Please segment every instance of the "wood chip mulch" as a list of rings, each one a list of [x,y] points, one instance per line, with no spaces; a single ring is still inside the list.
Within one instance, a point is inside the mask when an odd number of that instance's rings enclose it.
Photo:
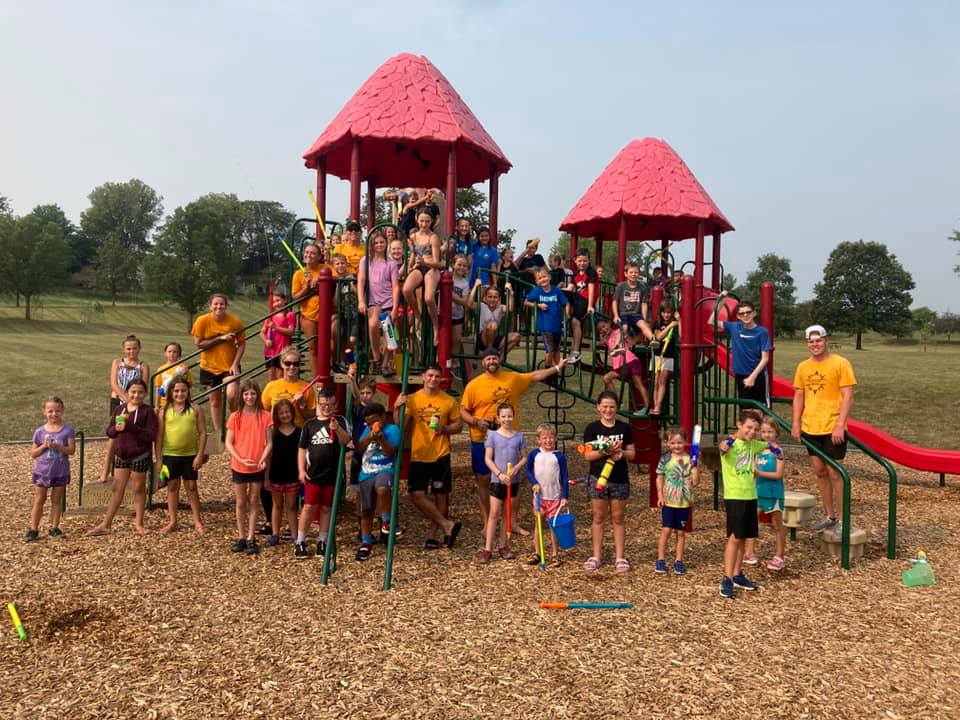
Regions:
[[[0,635],[0,717],[9,718],[595,718],[695,717],[716,718],[960,718],[960,542],[960,478],[949,478],[945,489],[932,476],[901,470],[898,560],[885,559],[887,477],[863,457],[853,457],[854,523],[869,533],[865,557],[845,572],[817,549],[814,534],[802,531],[788,547],[786,569],[779,574],[756,567],[749,573],[762,590],[727,602],[717,595],[722,565],[724,514],[712,512],[709,475],[699,491],[685,577],[653,574],[659,518],[646,504],[645,480],[635,480],[627,519],[629,574],[613,574],[612,539],[608,527],[603,568],[590,576],[581,569],[590,541],[589,505],[582,484],[572,492],[578,542],[562,566],[541,570],[524,565],[530,541],[513,537],[518,561],[475,564],[480,529],[465,437],[456,440],[453,514],[465,523],[455,550],[422,551],[428,528],[403,494],[400,514],[407,533],[397,544],[394,591],[383,593],[383,551],[379,546],[370,562],[355,563],[355,514],[348,505],[339,524],[340,562],[328,588],[320,586],[320,560],[296,561],[290,545],[263,549],[258,557],[235,556],[227,549],[234,535],[232,495],[225,456],[215,456],[202,473],[200,485],[208,534],[195,535],[184,503],[178,533],[135,536],[129,515],[120,515],[111,538],[84,538],[99,516],[91,511],[69,513],[62,523],[66,541],[47,538],[45,514],[38,543],[22,544],[32,498],[29,454],[24,446],[0,448],[0,499],[6,518],[0,531],[0,602],[15,601],[30,638],[20,643],[4,610]],[[922,548],[938,574],[934,587],[907,589],[899,575]],[[536,606],[542,600],[634,602],[627,611],[544,611]],[[788,489],[815,491],[804,453],[788,449]],[[104,446],[88,446],[88,477],[95,477]],[[758,554],[765,560],[773,547],[769,529],[764,527]],[[146,521],[155,530],[167,522],[163,504]],[[574,476],[586,470],[571,446],[567,448]],[[76,479],[68,497],[75,506]]]

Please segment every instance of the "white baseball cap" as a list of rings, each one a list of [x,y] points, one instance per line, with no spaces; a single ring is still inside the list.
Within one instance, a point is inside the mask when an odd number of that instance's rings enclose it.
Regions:
[[[809,326],[805,330],[805,338],[810,339],[811,335],[817,334],[822,337],[826,337],[828,334],[824,326],[817,324]]]

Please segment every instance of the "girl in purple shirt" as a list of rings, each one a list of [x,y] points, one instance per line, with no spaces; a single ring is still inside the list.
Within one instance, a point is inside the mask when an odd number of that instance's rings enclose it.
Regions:
[[[31,515],[31,525],[24,538],[25,544],[39,539],[39,526],[48,490],[52,490],[49,528],[48,533],[51,538],[62,539],[66,537],[59,527],[65,490],[70,481],[70,469],[69,456],[76,452],[75,431],[71,425],[63,421],[64,402],[58,397],[52,396],[45,401],[42,409],[47,422],[35,431],[32,441],[31,457],[35,460],[33,479],[35,494]]]
[[[367,315],[368,335],[370,342],[371,363],[370,374],[379,374],[382,361],[382,368],[391,368],[393,364],[393,350],[381,347],[381,313],[391,314],[399,307],[400,286],[398,266],[387,255],[387,238],[377,230],[369,240],[370,250],[369,255],[360,261],[358,276],[358,312]]]

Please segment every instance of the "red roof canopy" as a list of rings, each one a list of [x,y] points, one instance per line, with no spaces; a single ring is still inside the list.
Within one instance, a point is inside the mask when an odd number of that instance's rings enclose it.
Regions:
[[[306,168],[317,168],[319,159],[325,158],[326,171],[342,179],[349,179],[352,141],[355,136],[361,140],[361,179],[374,178],[379,187],[407,185],[445,187],[450,144],[456,143],[458,187],[464,187],[489,179],[492,165],[502,173],[511,169],[511,164],[450,83],[425,57],[401,53],[381,65],[358,90],[304,155]]]
[[[716,205],[677,153],[663,140],[652,138],[631,141],[603,171],[564,219],[560,227],[564,231],[576,231],[580,237],[594,237],[600,234],[604,240],[616,240],[619,235],[621,215],[626,216],[627,240],[656,240],[666,237],[672,240],[680,240],[696,236],[699,221],[705,221],[705,234],[730,231],[733,227]]]

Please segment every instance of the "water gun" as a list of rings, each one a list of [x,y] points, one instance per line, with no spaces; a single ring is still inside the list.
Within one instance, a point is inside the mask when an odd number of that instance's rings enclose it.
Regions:
[[[440,417],[438,414],[434,414],[431,418],[429,422],[429,428],[434,431],[438,431],[440,424]]]
[[[165,464],[161,466],[159,477],[160,483],[164,486],[168,483],[170,476],[170,472],[167,466]]]
[[[699,462],[702,429],[701,425],[695,425],[693,429],[693,435],[690,452],[690,463],[691,467],[697,467]]]
[[[615,462],[611,456],[606,461],[597,480],[597,490],[603,490],[606,486],[613,469]]]
[[[613,443],[606,439],[596,439],[586,443],[579,444],[577,447],[578,452],[585,454],[586,452],[593,451],[603,453],[608,452],[613,445]]]
[[[379,434],[382,430],[382,424],[379,422],[374,422],[370,428],[371,434]]]
[[[19,638],[22,642],[28,639],[26,631],[21,621],[14,604],[11,602],[7,604],[7,609]]]
[[[127,417],[125,409],[117,415],[115,419],[116,426],[119,428],[125,426]]]
[[[162,398],[167,394],[174,381],[187,373],[187,367],[183,364],[179,364],[174,369],[172,374],[158,387],[157,392],[158,397]]]
[[[386,346],[388,351],[393,351],[398,349],[398,343],[396,331],[389,312],[383,311],[379,317],[382,332],[385,338]]]
[[[512,504],[511,491],[511,482],[510,477],[512,469],[512,463],[507,462],[506,473],[508,475],[506,499],[505,504],[505,523],[506,527],[505,532],[507,540],[507,546],[509,547],[512,531],[512,513],[511,508]]]
[[[627,602],[539,602],[539,609],[632,609],[634,604]]]

